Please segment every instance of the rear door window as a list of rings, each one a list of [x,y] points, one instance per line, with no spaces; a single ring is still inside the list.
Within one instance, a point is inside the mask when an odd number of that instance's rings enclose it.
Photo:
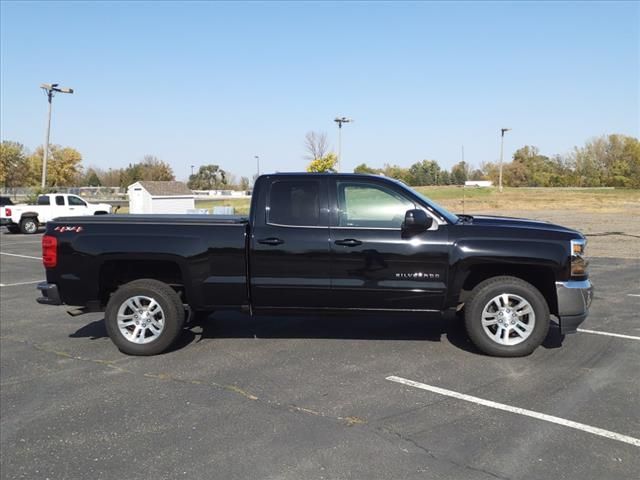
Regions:
[[[292,226],[320,226],[320,181],[316,180],[280,180],[272,183],[269,195],[267,222],[270,224]]]
[[[60,206],[64,206],[65,204],[64,197],[62,196],[56,196],[56,205]]]
[[[50,198],[47,196],[41,196],[37,198],[37,205],[46,206],[50,205]]]

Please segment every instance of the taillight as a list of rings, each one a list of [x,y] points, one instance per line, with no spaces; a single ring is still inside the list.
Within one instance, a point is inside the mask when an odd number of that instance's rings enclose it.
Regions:
[[[9,208],[5,208],[5,216],[7,217],[11,217],[12,213],[11,209]]]
[[[56,267],[57,263],[57,247],[58,243],[56,237],[48,235],[44,235],[42,239],[42,257],[45,268],[52,268]]]

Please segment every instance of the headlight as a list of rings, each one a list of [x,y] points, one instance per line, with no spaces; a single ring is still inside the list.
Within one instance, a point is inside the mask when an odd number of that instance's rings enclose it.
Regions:
[[[582,277],[586,276],[588,272],[587,268],[588,266],[588,262],[585,257],[586,239],[575,239],[571,241],[571,277]]]

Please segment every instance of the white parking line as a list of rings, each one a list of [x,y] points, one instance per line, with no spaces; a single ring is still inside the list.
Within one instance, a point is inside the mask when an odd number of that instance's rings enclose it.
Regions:
[[[512,406],[449,390],[402,378],[403,377],[389,376],[386,380],[402,384],[434,393],[477,404],[496,409],[531,417],[536,419],[587,432],[596,435],[640,447],[640,439],[580,423],[530,410]]]
[[[31,256],[15,254],[3,252],[0,252],[0,255],[3,255],[16,257],[25,258],[37,260],[42,260],[42,258],[40,257]]]
[[[25,285],[34,284],[38,283],[43,282],[42,278],[41,280],[31,281],[14,283],[10,284],[6,284],[0,283],[0,287],[7,287]]]
[[[600,335],[615,337],[634,340],[640,340],[640,336],[634,336],[615,333],[599,331],[578,328],[577,331],[582,333],[586,333]]]
[[[628,296],[636,297],[640,297],[640,294],[628,294]]]

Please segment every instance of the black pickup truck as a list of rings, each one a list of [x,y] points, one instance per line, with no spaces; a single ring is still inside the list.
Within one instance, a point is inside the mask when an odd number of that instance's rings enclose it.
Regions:
[[[501,217],[454,215],[398,181],[378,176],[346,174],[271,174],[257,178],[248,217],[197,215],[113,215],[59,218],[49,223],[42,242],[47,281],[38,285],[41,294],[38,303],[77,306],[70,314],[104,310],[108,334],[122,352],[139,355],[155,355],[167,349],[181,333],[185,319],[198,312],[234,309],[252,314],[317,313],[367,314],[397,312],[421,313],[450,311],[463,313],[467,334],[481,352],[498,356],[520,356],[529,354],[546,338],[552,314],[556,316],[563,334],[573,332],[586,317],[593,296],[585,256],[585,237],[577,231],[543,222]]]

